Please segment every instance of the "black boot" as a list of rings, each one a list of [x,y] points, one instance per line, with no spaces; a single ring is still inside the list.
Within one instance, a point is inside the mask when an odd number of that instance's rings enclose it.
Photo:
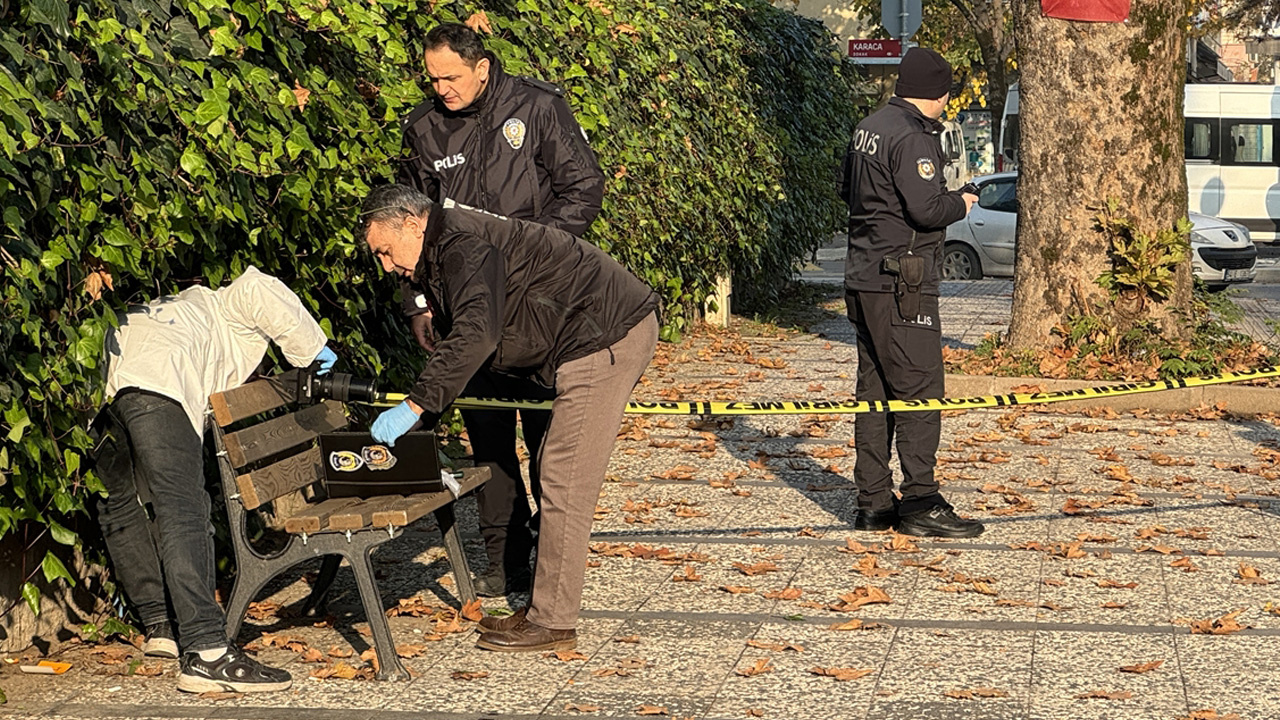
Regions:
[[[898,532],[909,535],[931,537],[956,538],[968,538],[980,536],[985,530],[984,525],[977,521],[958,516],[952,508],[944,506],[936,506],[930,509],[903,515],[897,525]]]
[[[858,508],[853,525],[853,530],[864,531],[881,531],[893,528],[900,520],[896,509],[880,511],[871,511]]]

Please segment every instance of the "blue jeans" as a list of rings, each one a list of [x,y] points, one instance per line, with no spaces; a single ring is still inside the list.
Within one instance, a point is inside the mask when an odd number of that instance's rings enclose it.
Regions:
[[[107,407],[107,437],[98,456],[97,473],[110,494],[97,502],[99,520],[118,582],[145,625],[168,621],[170,604],[177,624],[178,639],[184,653],[226,646],[224,613],[215,599],[215,560],[210,497],[204,486],[202,443],[181,406],[172,399],[136,389],[126,389]],[[143,503],[151,505],[155,524],[150,518]]]

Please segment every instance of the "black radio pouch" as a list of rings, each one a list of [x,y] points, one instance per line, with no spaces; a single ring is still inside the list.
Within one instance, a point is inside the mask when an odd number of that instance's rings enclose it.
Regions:
[[[899,258],[900,272],[895,281],[895,297],[897,301],[899,315],[905,320],[914,321],[919,314],[921,303],[921,289],[924,281],[926,269],[924,257],[911,254],[907,254]]]
[[[900,317],[905,320],[914,321],[920,313],[921,299],[921,289],[927,273],[926,258],[912,254],[916,236],[915,231],[905,254],[896,258],[885,258],[883,264],[884,271],[895,276],[894,293]]]

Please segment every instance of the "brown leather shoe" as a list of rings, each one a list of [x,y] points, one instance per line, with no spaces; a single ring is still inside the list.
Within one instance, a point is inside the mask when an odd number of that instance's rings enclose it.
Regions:
[[[512,615],[503,617],[499,616],[487,615],[480,620],[478,624],[482,632],[489,632],[504,633],[513,629],[524,619],[527,612],[527,607],[516,610]]]
[[[538,625],[523,617],[520,622],[512,629],[504,633],[492,632],[482,634],[476,643],[478,648],[499,652],[524,652],[572,650],[576,645],[576,630],[555,630]]]

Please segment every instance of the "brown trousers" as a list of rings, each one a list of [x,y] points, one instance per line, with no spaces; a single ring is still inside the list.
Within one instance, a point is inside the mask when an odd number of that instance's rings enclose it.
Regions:
[[[541,498],[538,549],[529,620],[541,626],[561,630],[575,628],[581,604],[590,534],[597,501],[631,391],[655,354],[658,332],[657,316],[650,314],[610,347],[561,366],[556,372],[556,395],[540,458]]]

